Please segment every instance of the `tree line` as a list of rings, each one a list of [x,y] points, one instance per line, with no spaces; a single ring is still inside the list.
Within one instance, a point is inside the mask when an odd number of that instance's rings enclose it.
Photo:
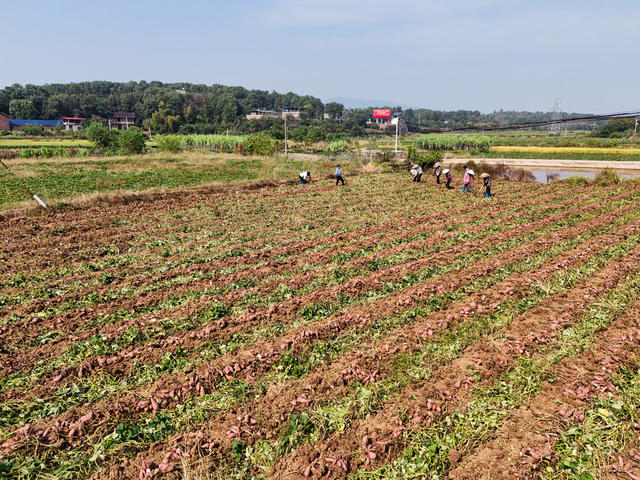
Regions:
[[[288,106],[301,108],[301,120],[292,120],[291,127],[295,139],[320,140],[332,140],[339,137],[365,135],[365,129],[377,129],[376,125],[368,124],[374,106],[363,109],[346,109],[339,103],[324,104],[319,98],[313,96],[262,90],[251,90],[237,86],[211,85],[184,83],[165,83],[157,81],[124,82],[91,81],[75,83],[36,85],[11,85],[0,90],[0,112],[8,113],[11,118],[30,119],[57,119],[66,115],[86,118],[86,126],[98,122],[103,122],[115,112],[134,112],[137,126],[151,129],[154,133],[220,133],[226,131],[243,134],[266,131],[274,138],[285,138],[281,120],[274,118],[248,121],[245,115],[252,110],[269,110],[280,111]],[[407,109],[402,114],[411,131],[422,132],[489,125],[516,123],[550,119],[551,112],[514,112],[500,111],[487,114],[469,110],[443,111],[424,109]],[[386,106],[394,112],[402,111],[400,107]],[[324,121],[325,112],[330,117]]]

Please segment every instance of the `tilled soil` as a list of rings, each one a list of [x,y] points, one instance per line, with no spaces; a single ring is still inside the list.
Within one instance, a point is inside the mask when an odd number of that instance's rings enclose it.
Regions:
[[[0,466],[10,479],[28,471],[67,478],[181,478],[205,463],[220,478],[247,476],[278,478],[341,477],[382,467],[402,454],[411,435],[461,409],[473,399],[473,390],[487,388],[520,358],[558,340],[559,333],[577,322],[582,312],[637,272],[640,259],[640,192],[631,185],[575,188],[563,184],[526,186],[496,182],[496,199],[466,196],[428,184],[410,184],[400,175],[361,176],[345,189],[312,186],[227,192],[198,190],[178,198],[172,196],[1,221],[7,239],[0,245],[1,271],[7,275],[0,286]],[[292,419],[358,394],[360,387],[401,378],[396,362],[448,340],[450,333],[519,304],[523,310],[506,325],[465,346],[449,363],[430,365],[427,378],[404,381],[381,404],[372,406],[337,431],[306,438],[287,448]],[[451,478],[472,478],[495,456],[514,474],[529,476],[540,460],[540,433],[517,435],[524,427],[516,410],[490,440],[466,452],[450,452]],[[604,386],[607,379],[588,365],[601,366],[602,356],[584,354],[558,366],[555,373],[576,390],[591,371]],[[591,274],[529,306],[525,305],[552,279],[570,279],[573,271],[629,241],[629,250],[602,258]],[[538,404],[558,403],[556,385],[545,385],[541,393],[521,409],[534,415]],[[550,433],[567,426],[566,411],[548,409]],[[620,345],[614,358],[625,364],[635,359],[631,341]],[[248,455],[255,446],[277,452],[268,460]],[[614,338],[619,330],[616,320],[601,338]],[[498,452],[511,437],[518,445],[505,454]],[[517,449],[528,458],[508,457]],[[468,376],[472,365],[480,378]],[[165,361],[177,358],[179,364],[168,366]]]

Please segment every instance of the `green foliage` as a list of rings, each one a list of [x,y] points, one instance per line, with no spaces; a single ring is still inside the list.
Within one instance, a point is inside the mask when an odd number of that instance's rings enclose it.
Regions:
[[[578,175],[573,175],[561,181],[568,183],[573,186],[580,187],[589,185],[589,181],[590,180],[585,177]]]
[[[232,152],[240,146],[247,138],[246,136],[234,135],[192,134],[194,135],[181,135],[176,137],[183,145],[187,149],[208,149],[223,152]]]
[[[617,138],[621,138],[627,136],[632,133],[635,123],[635,119],[629,118],[616,118],[608,121],[596,135],[603,137]]]
[[[143,154],[146,150],[146,136],[140,128],[134,126],[120,132],[118,136],[118,142],[120,153],[125,154]]]
[[[159,150],[163,152],[168,152],[175,153],[179,152],[183,150],[183,144],[181,140],[178,136],[163,135],[159,135],[154,137]]]
[[[231,309],[223,304],[215,304],[207,309],[204,315],[207,320],[216,320],[222,318],[227,315],[231,313]]]
[[[486,136],[472,135],[446,134],[439,134],[435,135],[424,135],[420,137],[415,141],[415,145],[420,148],[432,150],[464,150],[471,149],[484,151],[489,150],[492,144],[492,139]]]
[[[166,106],[164,101],[160,101],[157,110],[151,114],[151,118],[144,122],[146,126],[151,128],[152,132],[163,133],[174,133],[179,128],[180,116],[178,115],[172,115],[170,111]]]
[[[251,135],[245,139],[242,143],[243,148],[246,153],[254,155],[271,155],[275,153],[276,147],[273,139],[265,133],[262,132],[257,134]]]
[[[246,442],[234,440],[231,447],[231,452],[237,460],[241,459],[247,446]]]
[[[9,101],[8,109],[10,117],[16,119],[32,119],[36,117],[36,109],[32,100],[28,99],[14,99]]]
[[[20,131],[22,135],[29,136],[40,136],[45,135],[45,131],[43,127],[40,125],[36,125],[29,124],[22,126],[22,127]]]
[[[424,154],[419,153],[414,145],[409,145],[407,157],[410,162],[421,165],[424,168],[429,168],[433,166],[436,162],[441,162],[443,158],[442,152],[438,150],[430,151]]]
[[[621,180],[617,172],[607,168],[597,174],[594,179],[594,184],[596,185],[603,186],[619,184]]]
[[[107,126],[99,123],[92,123],[85,131],[85,135],[88,140],[93,143],[96,150],[104,152],[114,152],[118,145],[118,131],[109,129]]]
[[[338,118],[343,114],[344,108],[343,104],[335,102],[330,102],[325,105],[325,112],[329,117],[329,118],[333,120]]]
[[[279,444],[279,454],[284,455],[297,447],[314,432],[315,426],[312,422],[308,414],[305,412],[299,415],[295,414],[291,414],[289,417],[289,422],[285,430],[284,435]]]
[[[328,155],[333,156],[343,153],[348,152],[350,147],[349,146],[349,142],[345,140],[337,140],[332,142],[327,146],[326,151]]]

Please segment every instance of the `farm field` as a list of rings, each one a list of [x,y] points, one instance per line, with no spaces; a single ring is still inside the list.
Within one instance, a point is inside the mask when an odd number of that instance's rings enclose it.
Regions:
[[[511,153],[512,152],[527,152],[551,155],[567,153],[582,154],[602,154],[625,155],[640,156],[640,149],[636,148],[617,148],[595,147],[554,147],[532,146],[493,146],[490,150],[497,152]]]
[[[66,147],[88,147],[92,145],[88,140],[80,139],[50,138],[45,137],[39,138],[32,138],[0,137],[0,148],[23,148],[25,147],[32,148],[44,146],[49,147],[59,147],[57,146]]]
[[[638,435],[640,395],[640,187],[634,181],[598,188],[561,182],[548,185],[494,181],[495,198],[483,199],[476,181],[472,196],[426,183],[414,184],[403,173],[350,177],[344,189],[322,183],[271,188],[235,187],[223,192],[186,191],[178,197],[69,210],[3,220],[0,247],[0,477],[11,479],[128,479],[481,478],[629,478],[640,473]]]
[[[180,189],[201,186],[222,186],[232,184],[245,184],[249,182],[295,182],[298,172],[307,169],[312,171],[314,178],[319,179],[333,172],[337,161],[328,158],[320,160],[301,160],[293,158],[245,156],[233,154],[198,152],[182,152],[178,153],[156,153],[128,156],[99,156],[79,158],[17,158],[3,161],[13,170],[20,181],[8,174],[4,168],[0,167],[0,210],[28,207],[34,205],[31,196],[24,186],[37,193],[50,205],[58,205],[68,203],[78,198],[93,198],[105,196]],[[346,175],[361,173],[364,169],[379,168],[355,157],[341,160]]]

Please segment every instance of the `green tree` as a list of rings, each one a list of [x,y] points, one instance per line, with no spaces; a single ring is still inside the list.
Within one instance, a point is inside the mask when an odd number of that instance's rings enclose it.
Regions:
[[[301,114],[301,119],[308,121],[312,120],[315,116],[315,110],[313,105],[309,103],[306,103],[302,109]]]
[[[169,108],[166,107],[165,102],[161,100],[156,111],[151,114],[151,119],[142,123],[146,126],[152,128],[152,132],[157,133],[175,133],[179,127],[180,117],[179,115],[171,115]]]
[[[267,131],[269,135],[270,136],[274,139],[279,140],[284,140],[284,129],[282,125],[273,123],[270,127],[269,127]]]
[[[263,132],[262,132],[249,136],[243,143],[243,147],[246,153],[257,155],[270,155],[274,153],[276,148],[276,145],[273,139]]]
[[[99,123],[92,123],[85,131],[85,135],[88,140],[94,144],[94,149],[106,152],[114,152],[118,145],[118,131],[109,129],[109,128]]]
[[[36,116],[36,110],[32,101],[24,99],[14,99],[9,102],[9,117],[17,119],[34,119]]]
[[[305,139],[306,142],[311,143],[323,140],[324,139],[324,135],[322,131],[319,127],[311,127],[307,132]]]
[[[134,126],[120,132],[118,136],[118,143],[121,153],[126,154],[140,154],[146,152],[146,136],[140,128]]]
[[[634,128],[635,120],[631,118],[616,118],[608,121],[602,128],[599,133],[599,136],[608,137],[616,134],[625,132]]]
[[[297,127],[292,130],[290,134],[290,138],[294,141],[299,142],[303,142],[305,139],[307,135],[307,128],[305,127]]]
[[[325,111],[329,116],[330,119],[334,120],[338,118],[343,114],[344,108],[343,104],[335,102],[331,102],[325,105]]]

